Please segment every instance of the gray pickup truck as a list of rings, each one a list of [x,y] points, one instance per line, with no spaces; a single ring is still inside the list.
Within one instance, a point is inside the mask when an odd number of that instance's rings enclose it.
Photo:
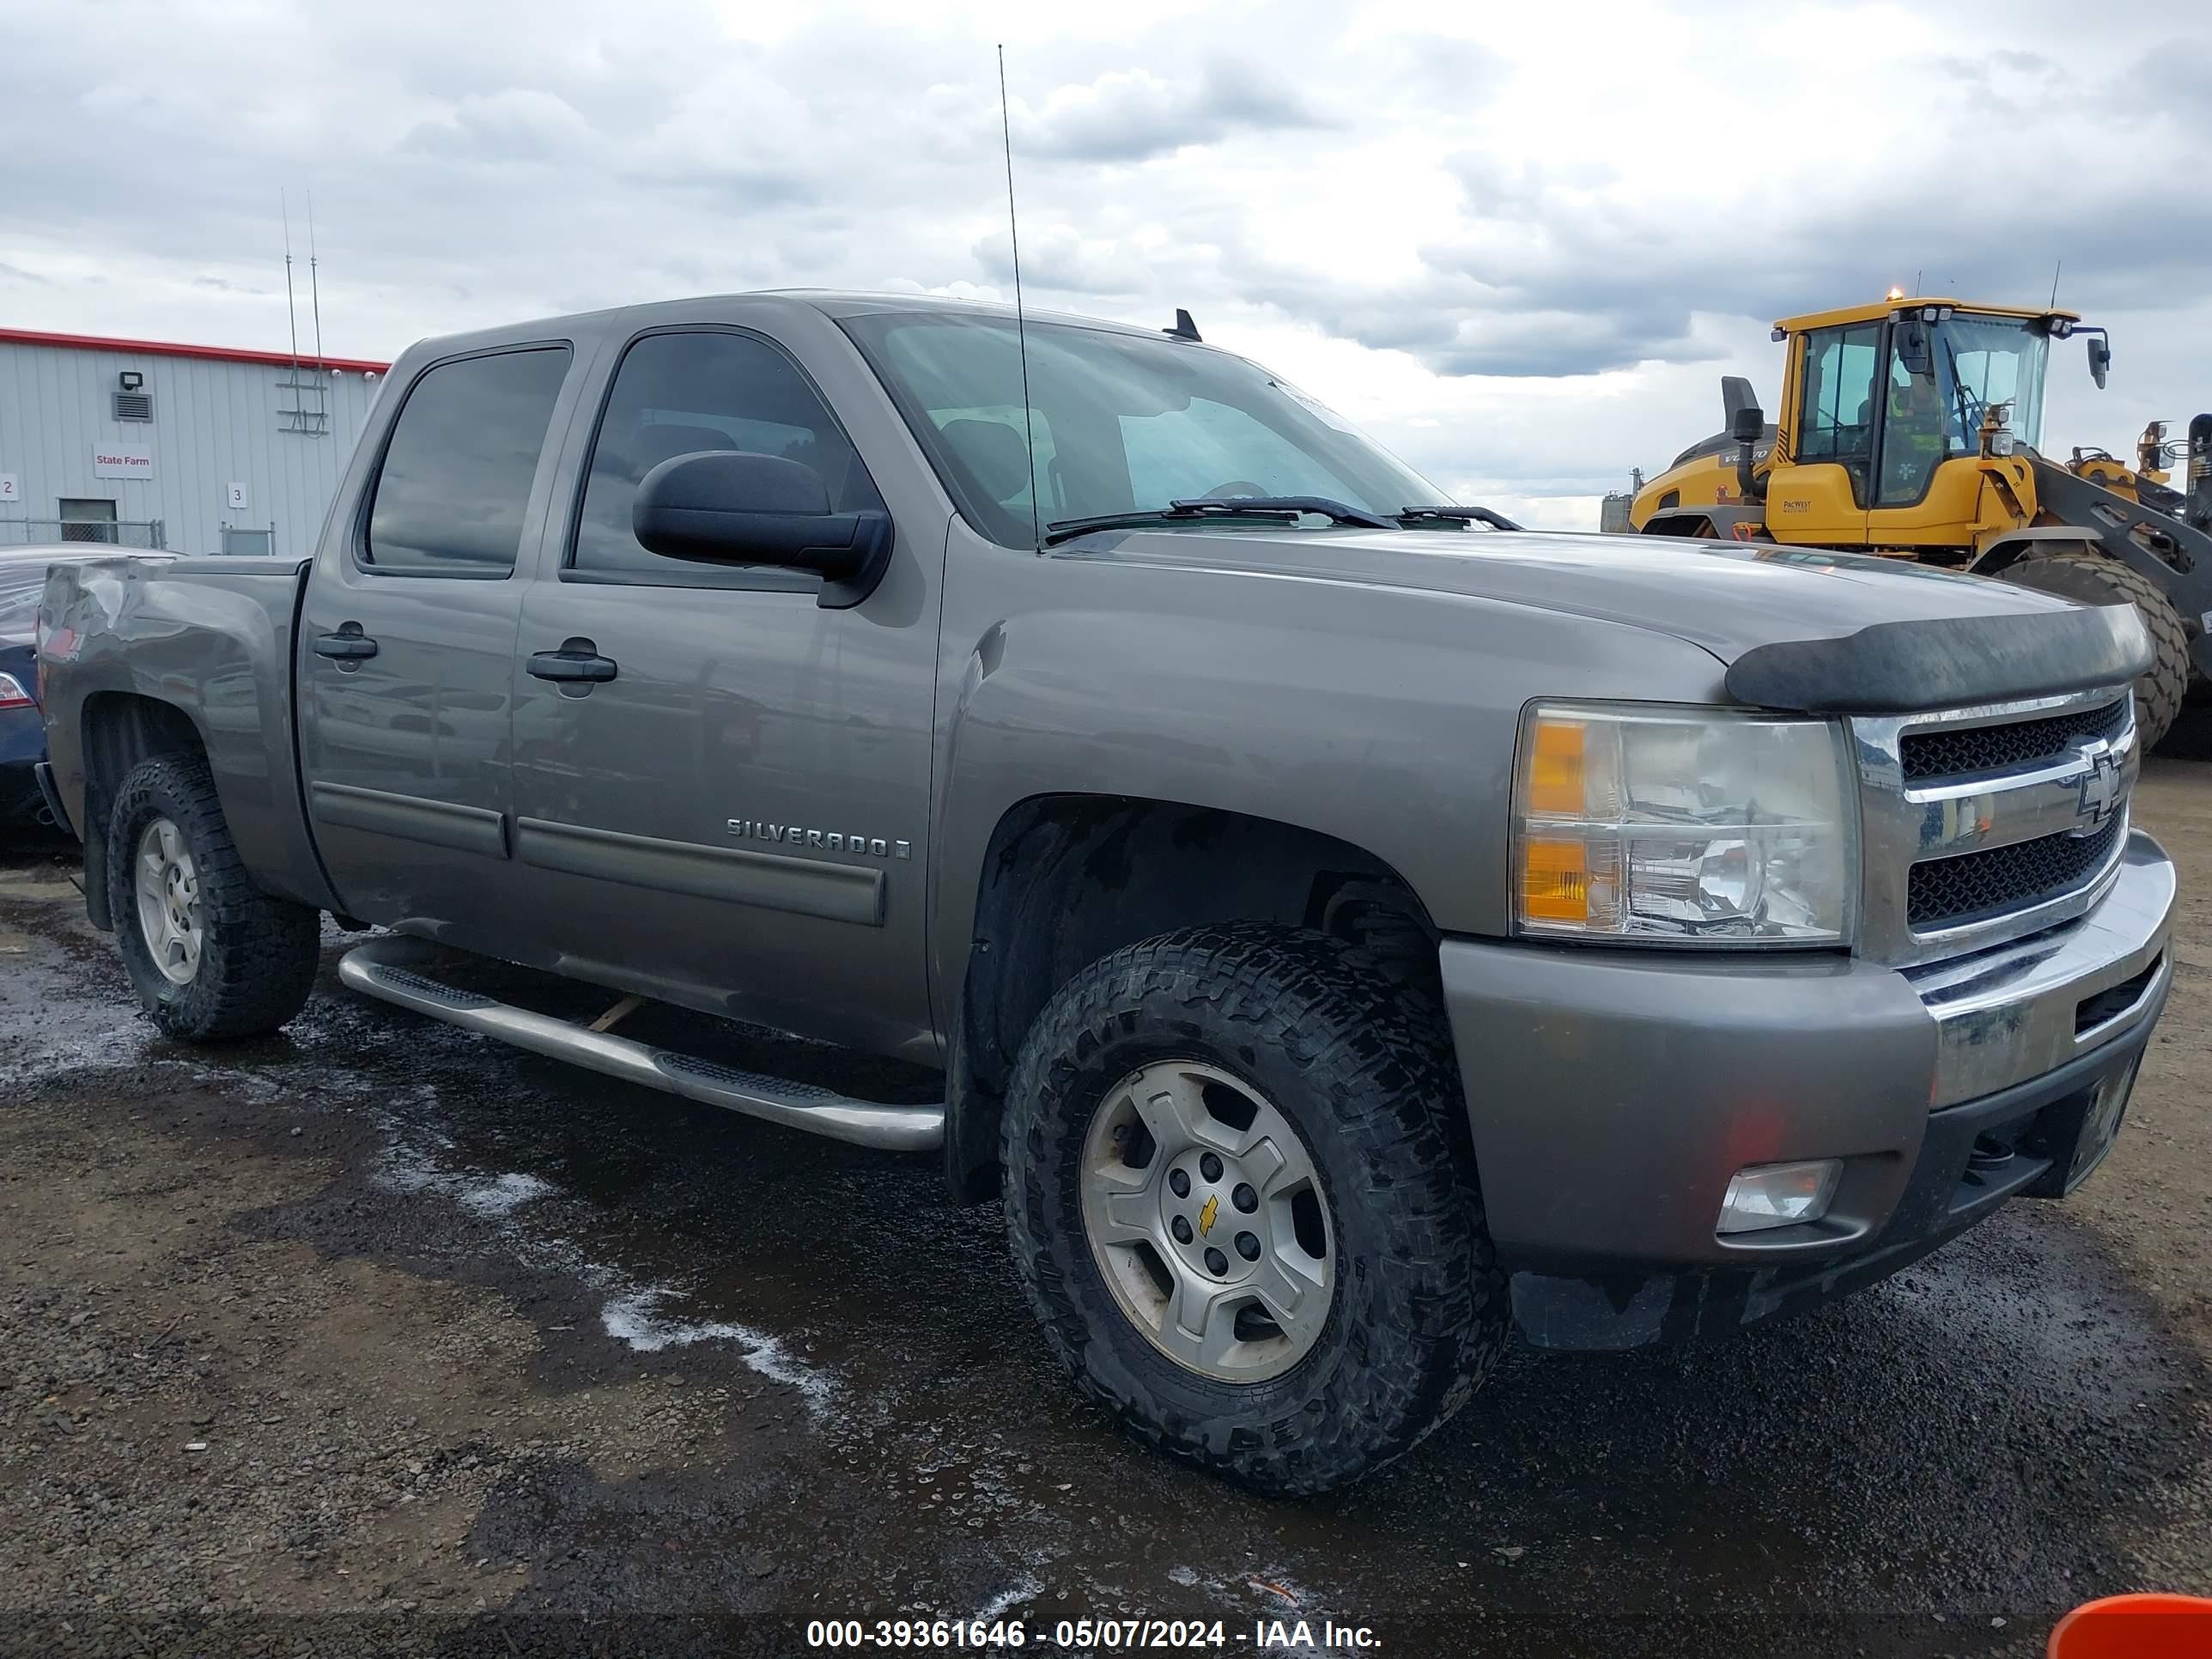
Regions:
[[[412,1011],[637,1083],[830,1136],[941,1157],[956,1195],[1004,1202],[1015,1267],[1050,1346],[1085,1389],[1158,1448],[1272,1492],[1319,1491],[1405,1452],[1470,1396],[1507,1342],[1613,1348],[1725,1331],[1881,1278],[2016,1197],[2063,1195],[2110,1146],[2166,992],[2173,866],[2129,817],[2138,755],[2129,686],[2148,657],[2136,617],[1945,573],[1799,550],[1530,533],[1439,494],[1310,397],[1198,337],[919,299],[775,294],[615,310],[422,343],[395,366],[310,561],[121,558],[55,571],[39,620],[52,805],[86,841],[88,902],[162,1030],[196,1041],[269,1032],[300,1010],[317,972],[319,915],[386,930],[343,957],[343,982]],[[939,1105],[847,1098],[468,988],[459,951],[648,1000],[925,1064],[945,1078]]]

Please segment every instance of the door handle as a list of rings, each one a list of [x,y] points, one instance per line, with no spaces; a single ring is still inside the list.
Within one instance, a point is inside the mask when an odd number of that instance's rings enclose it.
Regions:
[[[377,641],[364,635],[357,624],[348,624],[337,632],[321,635],[314,641],[313,648],[317,655],[342,661],[365,659],[378,655],[379,647]]]
[[[558,683],[605,683],[617,679],[617,665],[612,659],[597,654],[586,646],[580,649],[566,647],[558,651],[534,653],[527,660],[527,672],[534,678]]]

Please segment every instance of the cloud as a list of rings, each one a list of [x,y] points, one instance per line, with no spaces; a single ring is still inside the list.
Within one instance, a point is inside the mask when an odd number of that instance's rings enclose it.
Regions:
[[[1335,125],[1296,84],[1287,71],[1259,60],[1236,65],[1216,59],[1189,79],[1164,79],[1147,69],[1108,71],[1088,82],[1056,87],[1035,110],[1025,110],[1018,137],[1019,155],[1061,161],[1131,163],[1218,142],[1235,134],[1313,131]]]
[[[2116,328],[2114,390],[2094,397],[2078,364],[2056,371],[2047,442],[2126,446],[2144,419],[2192,413],[2212,374],[2212,226],[2186,163],[2212,136],[2212,21],[2181,14],[2125,57],[2065,46],[2079,21],[2066,0],[2016,0],[1995,34],[1984,15],[1923,11],[1904,32],[1867,13],[1850,36],[1864,51],[1808,61],[1803,41],[1835,19],[1813,0],[1587,0],[1571,9],[1293,0],[1131,0],[980,13],[860,0],[772,11],[710,0],[383,0],[374,9],[281,0],[110,0],[15,9],[0,146],[10,162],[0,274],[10,322],[83,331],[271,345],[286,339],[278,192],[314,193],[326,349],[384,356],[425,334],[684,293],[810,285],[1010,295],[996,43],[1006,40],[1025,289],[1033,304],[1158,326],[1188,306],[1208,339],[1251,352],[1371,428],[1443,487],[1546,499],[1604,488],[1715,428],[1719,373],[1747,373],[1771,401],[1778,362],[1765,322],[1911,280],[1991,297],[2041,298],[2063,257],[2062,295]]]
[[[2212,111],[2212,51],[2169,52],[2160,72],[2172,98],[2136,101],[2114,96],[2144,64],[2102,82],[2032,52],[2007,49],[1980,58],[1903,57],[1892,72],[1908,88],[1963,80],[1976,99],[1935,100],[1911,122],[1852,118],[1863,155],[1846,167],[1832,145],[1806,145],[1792,158],[1764,145],[1741,161],[1717,153],[1686,175],[1620,159],[1510,156],[1482,148],[1452,154],[1439,167],[1453,195],[1407,270],[1382,280],[1247,253],[1258,298],[1378,350],[1409,351],[1439,375],[1581,375],[1710,357],[1691,326],[1698,313],[1769,318],[1919,280],[1928,291],[2030,301],[2063,258],[2069,301],[2097,307],[2148,306],[2199,288],[2212,264],[2212,215],[2177,205],[2166,180],[2121,158],[2179,143],[2179,131]],[[2002,117],[2033,111],[2045,130],[2024,130]],[[2033,176],[2026,194],[2001,180]],[[2099,155],[2081,145],[2093,127]]]
[[[489,95],[471,95],[416,125],[401,141],[398,149],[471,165],[510,162],[551,164],[574,158],[599,139],[585,118],[558,95],[536,88],[508,88]]]

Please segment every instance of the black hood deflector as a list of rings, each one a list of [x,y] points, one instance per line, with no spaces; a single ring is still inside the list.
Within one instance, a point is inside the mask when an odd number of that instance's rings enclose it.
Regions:
[[[2154,659],[2150,636],[2132,605],[2114,605],[2039,614],[2010,614],[1875,623],[1844,636],[1765,644],[1746,650],[1726,671],[1725,689],[1737,702],[1764,708],[1827,714],[1900,714],[2023,699],[2127,684],[2150,668]]]

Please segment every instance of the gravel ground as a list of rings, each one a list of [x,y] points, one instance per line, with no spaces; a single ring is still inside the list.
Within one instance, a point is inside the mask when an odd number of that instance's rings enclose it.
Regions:
[[[2185,869],[2174,994],[2115,1153],[2072,1201],[2015,1206],[1893,1281],[1845,1303],[1725,1342],[1632,1356],[1515,1357],[1480,1399],[1410,1459],[1352,1492],[1299,1504],[1263,1503],[1149,1457],[1075,1398],[1049,1364],[1013,1291],[995,1215],[946,1205],[933,1164],[822,1143],[513,1053],[337,988],[331,934],[322,992],[285,1036],[209,1054],[167,1044],[137,1016],[108,942],[88,928],[59,849],[0,856],[0,1653],[574,1653],[804,1652],[810,1619],[1020,1616],[1050,1642],[1056,1620],[1137,1613],[1222,1620],[1224,1651],[1322,1650],[1322,1620],[1363,1626],[1394,1653],[2030,1654],[2066,1605],[2127,1588],[2211,1591],[2212,1130],[2204,1109],[2212,992],[2212,766],[2155,762],[2138,809]],[[819,1048],[759,1042],[739,1058],[884,1096],[916,1080]]]

